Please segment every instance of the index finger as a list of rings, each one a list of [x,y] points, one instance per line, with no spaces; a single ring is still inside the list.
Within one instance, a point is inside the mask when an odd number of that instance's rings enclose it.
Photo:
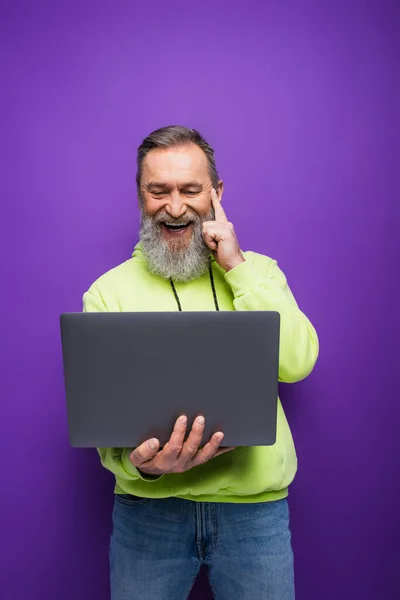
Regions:
[[[215,215],[215,219],[218,223],[219,222],[227,223],[228,221],[227,217],[219,199],[218,198],[216,191],[213,187],[211,193],[212,205],[214,209]]]

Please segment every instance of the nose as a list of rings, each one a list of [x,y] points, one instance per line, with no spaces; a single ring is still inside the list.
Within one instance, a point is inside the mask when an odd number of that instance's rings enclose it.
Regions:
[[[172,191],[169,196],[168,201],[165,207],[166,212],[172,217],[177,219],[184,215],[187,211],[187,207],[185,203],[179,193],[179,191]]]

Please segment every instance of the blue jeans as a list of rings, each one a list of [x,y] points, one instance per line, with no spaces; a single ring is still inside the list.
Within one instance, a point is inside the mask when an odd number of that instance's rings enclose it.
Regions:
[[[110,547],[111,600],[186,600],[202,564],[206,567],[210,585],[216,600],[294,600],[294,577],[288,505],[286,499],[272,502],[245,504],[219,503],[200,503],[172,498],[164,499],[135,499],[127,495],[116,495],[113,513],[113,530]]]

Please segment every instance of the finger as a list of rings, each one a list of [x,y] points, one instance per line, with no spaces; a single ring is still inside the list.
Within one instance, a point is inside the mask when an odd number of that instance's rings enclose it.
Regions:
[[[218,432],[213,435],[211,439],[197,454],[192,462],[193,466],[202,464],[215,457],[219,449],[223,439],[224,435],[222,432]]]
[[[157,453],[159,449],[160,443],[156,438],[151,438],[153,439],[148,440],[139,446],[131,452],[130,456],[130,460],[134,466],[139,467],[146,462],[152,460]]]
[[[232,237],[234,234],[234,228],[232,223],[228,222],[223,222],[225,223],[214,221],[205,221],[202,225],[203,231],[209,232],[210,234],[214,235],[219,238],[224,237]]]
[[[213,235],[206,231],[203,231],[203,238],[206,244],[211,250],[216,251],[217,249],[218,244]]]
[[[165,445],[161,453],[168,460],[176,460],[180,453],[182,449],[186,432],[187,424],[187,418],[185,415],[181,415],[175,423],[173,431],[169,440]]]
[[[215,250],[219,242],[222,242],[226,239],[232,238],[232,231],[224,225],[220,223],[214,222],[207,222],[203,224],[203,238],[205,242],[211,249]]]
[[[180,457],[180,459],[183,463],[190,462],[197,453],[202,441],[204,430],[205,424],[205,420],[203,416],[199,415],[195,420],[192,426],[191,430],[182,450]]]
[[[212,205],[214,209],[215,215],[215,221],[223,223],[227,223],[228,221],[227,217],[220,201],[217,194],[215,189],[213,188],[212,187],[211,193]]]

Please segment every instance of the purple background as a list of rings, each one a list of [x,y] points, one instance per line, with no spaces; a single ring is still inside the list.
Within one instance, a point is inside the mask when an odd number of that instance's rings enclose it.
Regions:
[[[400,405],[397,378],[399,366],[398,245],[399,209],[397,163],[399,3],[386,1],[244,2],[224,9],[213,2],[77,2],[10,2],[0,3],[1,70],[1,333],[1,530],[0,597],[12,600],[104,600],[108,599],[108,553],[113,479],[101,467],[95,452],[70,449],[68,444],[58,322],[60,312],[81,310],[81,295],[99,275],[128,257],[137,238],[138,214],[135,191],[135,150],[143,137],[158,126],[177,123],[199,128],[215,147],[218,166],[226,185],[225,208],[236,228],[243,247],[277,257],[299,302],[318,329],[322,349],[316,372],[303,383],[281,389],[297,446],[300,470],[290,496],[297,575],[297,600],[394,600],[398,598],[399,539],[398,474]],[[190,598],[211,598],[203,577]]]

